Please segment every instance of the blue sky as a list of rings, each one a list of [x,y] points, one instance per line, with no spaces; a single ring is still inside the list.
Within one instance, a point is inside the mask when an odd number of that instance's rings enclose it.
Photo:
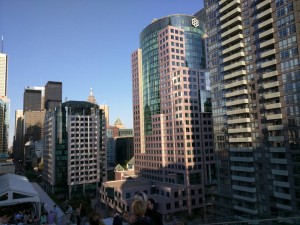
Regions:
[[[203,8],[203,0],[25,0],[0,0],[0,35],[4,35],[4,53],[9,54],[8,83],[8,95],[11,100],[10,141],[13,135],[15,110],[23,108],[23,98],[24,88],[28,86],[43,86],[49,81],[63,81],[63,100],[86,100],[92,87],[98,103],[109,105],[110,111],[110,125],[119,117],[127,128],[132,128],[131,69],[131,53],[139,47],[139,33],[155,18],[160,18],[172,14],[193,14]]]

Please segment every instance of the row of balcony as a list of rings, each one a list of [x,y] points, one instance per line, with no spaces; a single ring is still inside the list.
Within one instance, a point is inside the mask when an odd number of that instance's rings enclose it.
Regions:
[[[224,77],[225,80],[240,76],[246,75],[246,70],[239,70],[234,72],[233,72],[229,74],[226,74]]]
[[[242,85],[247,85],[247,80],[245,79],[241,79],[239,80],[235,80],[229,83],[225,84],[225,89],[227,89],[235,87]],[[231,64],[233,67],[240,63],[242,63],[242,62],[237,63]],[[224,71],[225,69],[227,67],[224,67]],[[245,64],[245,63],[244,61],[243,64]]]
[[[230,92],[226,93],[225,96],[227,98],[236,96],[240,95],[244,95],[244,94],[248,95],[248,90],[246,89],[240,89],[242,90],[237,90]]]
[[[227,110],[227,115],[235,115],[239,114],[248,113],[250,112],[250,109],[248,108],[240,108],[242,109]]]
[[[219,12],[221,13],[227,10],[231,7],[237,4],[240,4],[240,0],[236,0],[232,1],[228,4],[227,4],[220,8]],[[220,0],[219,5],[223,5],[221,4],[225,2],[225,1],[221,1]]]
[[[242,35],[244,34],[241,33],[237,34],[221,42],[221,45],[224,46],[234,41],[241,40],[245,37]]]
[[[224,15],[220,17],[220,22],[221,22],[226,19],[230,17],[235,14],[240,14],[242,10],[241,9],[239,6],[235,8],[229,12]]]

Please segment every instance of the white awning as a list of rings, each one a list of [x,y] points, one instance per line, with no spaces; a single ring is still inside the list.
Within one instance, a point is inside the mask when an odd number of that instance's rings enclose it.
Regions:
[[[3,206],[19,204],[29,202],[40,202],[40,199],[38,194],[29,181],[26,177],[17,175],[15,174],[6,174],[1,176],[0,177],[0,206]]]

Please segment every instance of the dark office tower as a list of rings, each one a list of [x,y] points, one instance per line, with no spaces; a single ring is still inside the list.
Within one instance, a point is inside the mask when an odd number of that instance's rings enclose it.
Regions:
[[[9,126],[9,106],[10,101],[7,97],[3,96],[5,97],[0,97],[0,154],[7,154],[8,148],[8,144]]]
[[[43,87],[27,87],[24,92],[23,111],[25,114],[25,111],[38,111],[44,109],[44,103],[43,105],[44,99],[44,92],[45,88]]]
[[[288,217],[300,211],[300,135],[300,80],[299,56],[300,26],[299,1],[295,0],[258,0],[254,1],[244,0],[205,0],[207,20],[206,24],[210,75],[211,83],[214,126],[215,149],[217,154],[218,194],[215,211],[224,216],[233,216],[237,219],[257,219],[277,217]]]
[[[45,86],[45,96],[44,107],[47,111],[51,110],[51,111],[55,109],[55,107],[59,105],[62,101],[62,82],[48,81],[46,85]]]
[[[132,77],[133,99],[134,143],[135,169],[137,174],[154,182],[156,188],[155,193],[159,193],[160,212],[166,214],[185,211],[190,214],[196,209],[204,214],[207,209],[205,191],[205,185],[212,182],[213,166],[214,168],[211,113],[209,107],[205,107],[210,98],[208,75],[205,69],[205,50],[203,37],[204,33],[204,23],[193,16],[177,14],[155,20],[140,33],[140,48],[132,54]],[[166,187],[172,185],[172,191],[166,193]]]

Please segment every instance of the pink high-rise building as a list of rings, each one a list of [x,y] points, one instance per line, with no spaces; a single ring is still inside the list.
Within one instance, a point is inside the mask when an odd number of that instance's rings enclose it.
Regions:
[[[206,186],[213,183],[214,166],[210,93],[208,75],[205,69],[205,48],[203,22],[199,21],[197,17],[184,15],[172,15],[154,21],[141,32],[140,39],[140,48],[132,53],[132,71],[133,105],[135,169],[138,176],[153,181],[153,189],[151,194],[158,194],[159,207],[160,211],[166,214],[178,211],[186,211],[191,214],[195,209],[205,212],[210,201]],[[164,188],[171,186],[170,192]]]

